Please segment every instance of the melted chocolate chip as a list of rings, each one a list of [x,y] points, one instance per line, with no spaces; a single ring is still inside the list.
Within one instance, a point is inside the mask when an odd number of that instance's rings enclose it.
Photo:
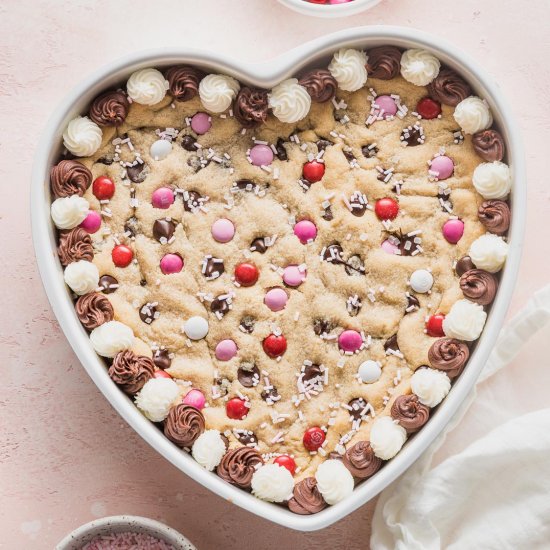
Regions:
[[[468,271],[476,268],[474,264],[469,256],[464,256],[458,260],[455,267],[455,271],[458,276],[461,276]]]
[[[326,148],[333,145],[333,142],[323,138],[320,138],[316,143],[319,152],[326,150]]]
[[[327,221],[331,221],[334,218],[331,206],[330,205],[325,208],[323,214],[320,216]]]
[[[140,232],[139,227],[139,222],[137,218],[133,216],[129,218],[125,221],[124,228],[125,233],[129,234],[130,237],[133,237]]]
[[[242,430],[234,429],[233,433],[238,441],[242,444],[246,446],[257,445],[258,441],[256,436],[253,431],[247,430]]]
[[[264,401],[268,402],[269,405],[270,401],[272,403],[279,400],[280,396],[279,395],[276,387],[272,386],[271,388],[265,389],[261,392],[261,396]]]
[[[239,329],[246,333],[250,334],[254,331],[255,325],[255,320],[253,317],[249,316],[244,316],[241,320],[239,325]]]
[[[322,373],[319,365],[314,363],[315,364],[307,365],[304,368],[302,380],[305,382],[307,382],[322,375]]]
[[[383,346],[385,351],[387,351],[390,349],[395,351],[399,351],[399,347],[397,338],[397,334],[395,334],[391,336],[391,337],[387,339]]]
[[[420,304],[418,300],[415,296],[408,294],[407,295],[407,304],[405,314],[411,313],[420,307]],[[410,308],[414,308],[415,309],[410,309]]]
[[[157,310],[155,303],[148,302],[141,307],[139,311],[139,315],[141,320],[146,324],[150,324],[156,319],[155,315]]]
[[[254,190],[258,185],[254,182],[252,180],[246,179],[242,179],[236,181],[233,188],[236,188],[240,190],[249,192],[253,192]]]
[[[126,168],[126,172],[128,177],[132,182],[137,183],[141,183],[145,180],[147,176],[149,171],[145,163],[138,163],[138,164]]]
[[[333,243],[324,249],[324,251],[322,254],[322,259],[330,263],[340,264],[344,264],[343,255],[343,250],[342,246],[338,243]]]
[[[357,191],[352,194],[350,198],[349,203],[351,207],[351,212],[354,216],[358,217],[362,217],[365,213],[367,208],[367,201],[365,195]]]
[[[326,319],[321,319],[317,318],[319,319],[314,319],[313,324],[313,329],[316,335],[321,336],[321,335],[330,333],[336,326],[336,324]]]
[[[352,150],[350,149],[344,149],[342,152],[344,156],[349,163],[351,163],[354,161],[356,161],[356,157],[354,155]]]
[[[298,180],[300,185],[304,193],[308,191],[311,187],[314,184],[305,179],[306,178],[301,178]]]
[[[218,386],[220,394],[222,397],[228,394],[229,390],[231,387],[231,381],[226,378],[216,378],[214,381],[215,385]]]
[[[361,150],[364,157],[369,158],[375,158],[378,152],[378,148],[376,146],[370,145],[364,145]]]
[[[193,190],[189,191],[185,191],[183,194],[183,202],[184,210],[188,212],[192,212],[194,213],[198,211],[198,209],[201,205],[201,200],[203,197],[196,191]]]
[[[348,276],[359,276],[364,274],[365,272],[364,262],[359,255],[352,255],[348,260],[344,268]]]
[[[268,247],[266,243],[265,237],[258,237],[253,240],[250,245],[250,250],[258,252],[262,254],[266,252]]]
[[[361,397],[350,400],[348,404],[351,408],[349,411],[350,416],[355,420],[357,420],[361,418],[363,410],[367,405],[367,401]]]
[[[207,255],[203,260],[201,273],[209,280],[213,280],[216,279],[222,275],[225,271],[224,263],[223,260]]]
[[[162,370],[164,370],[170,367],[172,361],[169,355],[169,351],[165,349],[156,350],[153,354],[153,361],[156,367]]]
[[[144,287],[147,286],[147,281],[145,279],[141,279],[140,282],[140,286]]]
[[[286,149],[284,146],[284,141],[282,138],[278,138],[277,142],[275,146],[277,152],[276,153],[276,157],[281,161],[287,161],[288,157]]]
[[[346,304],[347,312],[348,310],[349,315],[353,317],[358,315],[360,311],[362,306],[362,302],[360,298],[356,295],[353,297],[349,297]]]
[[[159,219],[154,222],[153,229],[153,235],[156,240],[164,244],[171,239],[174,234],[176,227],[173,221],[166,219]]]
[[[195,146],[196,141],[197,141],[193,136],[189,135],[185,135],[182,139],[181,144],[182,148],[190,152],[195,152],[198,150]]]
[[[104,294],[108,294],[112,293],[116,291],[118,287],[118,280],[110,275],[102,275],[99,280],[99,286],[103,290],[101,290]]]
[[[424,132],[422,126],[418,124],[414,124],[413,126],[410,126],[403,129],[401,135],[401,141],[409,146],[415,146],[423,144],[425,141],[425,137]]]
[[[224,298],[216,297],[210,304],[210,309],[219,319],[227,314],[230,309],[230,303],[228,299]]]
[[[96,162],[106,165],[111,165],[114,161],[113,155],[105,155],[97,160]]]
[[[442,210],[447,213],[452,210],[453,204],[451,200],[451,189],[447,185],[441,184],[438,187],[438,193],[437,197],[441,206]]]
[[[254,387],[259,383],[260,379],[260,372],[259,368],[252,363],[242,363],[237,372],[237,376],[238,380],[243,386],[247,388]]]

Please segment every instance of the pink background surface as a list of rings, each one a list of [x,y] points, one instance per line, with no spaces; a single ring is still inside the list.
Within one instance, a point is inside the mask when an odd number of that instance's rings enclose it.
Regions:
[[[3,117],[0,138],[0,269],[3,310],[0,322],[3,373],[0,392],[0,548],[50,548],[76,526],[100,516],[127,513],[157,518],[180,530],[202,549],[257,547],[260,532],[263,548],[367,548],[373,502],[326,530],[310,534],[294,533],[255,517],[223,501],[175,469],[148,446],[115,414],[80,366],[58,326],[47,301],[34,262],[30,234],[29,208],[30,176],[35,147],[48,116],[70,88],[100,65],[131,51],[162,45],[186,45],[223,51],[243,60],[266,60],[302,42],[331,31],[363,24],[396,24],[420,28],[450,40],[478,59],[502,86],[521,125],[526,147],[529,185],[527,236],[523,264],[511,311],[517,310],[549,277],[548,219],[550,215],[550,198],[546,166],[550,120],[548,102],[550,41],[546,25],[550,11],[547,0],[531,0],[529,4],[503,0],[386,0],[370,11],[348,19],[318,20],[295,14],[272,0],[233,0],[85,1],[5,0],[0,7],[0,111]],[[538,335],[509,370],[484,385],[472,410],[441,451],[440,458],[456,451],[493,425],[486,411],[499,409],[504,417],[545,406],[543,361],[536,361],[547,343],[548,333]]]

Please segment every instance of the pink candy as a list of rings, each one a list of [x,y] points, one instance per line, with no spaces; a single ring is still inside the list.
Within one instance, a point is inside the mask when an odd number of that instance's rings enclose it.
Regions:
[[[344,330],[338,338],[338,342],[340,349],[346,352],[354,352],[360,349],[363,344],[363,340],[361,334],[355,330]]]
[[[316,225],[312,222],[308,220],[302,220],[295,224],[294,229],[294,233],[299,239],[302,244],[307,244],[311,240],[315,239],[317,235],[317,230]]]
[[[399,250],[398,246],[391,242],[390,240],[386,239],[386,240],[382,242],[381,247],[386,253],[391,254],[397,254],[398,250]]]
[[[173,254],[169,253],[162,258],[160,262],[160,267],[163,274],[170,274],[179,273],[182,269],[184,265],[183,259],[177,254]]]
[[[283,277],[283,281],[289,286],[293,287],[297,287],[301,285],[305,281],[307,274],[307,270],[301,271],[298,265],[293,264],[288,266],[284,268]]]
[[[270,310],[275,312],[280,311],[284,309],[286,305],[288,300],[288,296],[284,289],[280,288],[274,288],[269,290],[266,294],[264,298],[264,303]]]
[[[94,233],[98,231],[101,225],[102,221],[100,214],[96,211],[90,210],[86,217],[79,226],[89,233]]]
[[[159,369],[154,372],[154,378],[165,378],[170,379],[172,378],[168,373],[161,369]]]
[[[439,180],[444,180],[448,178],[453,175],[454,169],[454,164],[452,160],[448,156],[440,155],[433,158],[431,162],[429,170],[431,174]]]
[[[194,115],[191,120],[191,128],[196,134],[201,135],[207,133],[210,129],[212,125],[211,118],[208,114],[203,112],[199,112]]]
[[[259,144],[252,147],[249,154],[252,164],[256,166],[268,166],[272,163],[274,158],[274,154],[270,147],[262,144]]]
[[[166,187],[162,187],[155,190],[152,195],[152,205],[156,208],[164,209],[168,209],[174,202],[174,194],[172,189]]]
[[[217,360],[224,361],[228,361],[232,359],[237,353],[238,348],[236,344],[233,340],[229,339],[225,339],[218,343],[215,349],[215,355]]]
[[[205,405],[206,401],[204,394],[200,390],[196,389],[191,389],[185,396],[183,400],[183,404],[189,405],[199,410],[203,409]]]
[[[442,232],[444,237],[448,242],[452,244],[456,244],[462,238],[464,231],[464,221],[457,219],[450,219],[443,224]]]
[[[395,116],[397,112],[397,105],[394,99],[388,95],[382,95],[377,97],[374,101],[374,107],[378,110],[380,115],[384,118],[391,116]]]
[[[232,240],[234,236],[235,232],[235,228],[233,223],[228,219],[224,218],[220,218],[212,224],[211,231],[213,238],[217,241],[221,243],[226,243]]]

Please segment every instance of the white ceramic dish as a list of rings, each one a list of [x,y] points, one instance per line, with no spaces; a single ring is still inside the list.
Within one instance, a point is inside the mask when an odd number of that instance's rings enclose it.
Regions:
[[[160,522],[145,517],[121,515],[122,516],[112,516],[99,519],[92,521],[79,527],[65,537],[55,548],[55,550],[79,550],[86,544],[98,536],[125,532],[144,533],[170,544],[178,550],[196,550],[195,546],[186,538],[176,530]]]
[[[329,18],[347,17],[367,10],[379,3],[382,0],[355,0],[341,4],[332,4],[330,5],[316,4],[303,0],[279,0],[280,3],[293,10],[302,14],[318,17]]]
[[[185,48],[175,49],[159,49],[131,54],[98,70],[73,90],[50,119],[38,146],[33,173],[31,207],[34,246],[42,279],[53,310],[67,338],[90,376],[119,414],[153,447],[182,471],[214,492],[253,513],[290,528],[307,531],[323,528],[337,521],[374,497],[408,468],[443,429],[473,386],[496,340],[512,295],[520,262],[526,203],[526,192],[523,151],[519,131],[497,84],[470,58],[442,40],[412,29],[380,26],[349,29],[316,39],[264,64],[245,64],[221,54],[209,53]],[[104,362],[94,352],[87,334],[78,321],[69,292],[63,281],[63,272],[57,257],[55,231],[50,218],[49,171],[60,153],[62,132],[70,119],[86,110],[90,102],[100,91],[125,81],[133,71],[149,66],[165,66],[179,62],[192,63],[213,71],[224,72],[250,84],[269,89],[282,80],[311,66],[326,66],[333,52],[343,46],[368,49],[381,44],[394,44],[404,48],[419,47],[431,50],[444,63],[461,73],[473,86],[476,93],[489,102],[496,123],[506,140],[509,164],[512,170],[514,183],[511,198],[512,222],[509,233],[509,256],[500,281],[500,289],[492,307],[484,331],[466,368],[426,426],[407,442],[399,454],[385,465],[375,476],[359,486],[346,500],[315,515],[299,516],[279,506],[261,501],[205,470],[188,455],[176,447],[151,423],[143,417],[131,401],[110,380]]]

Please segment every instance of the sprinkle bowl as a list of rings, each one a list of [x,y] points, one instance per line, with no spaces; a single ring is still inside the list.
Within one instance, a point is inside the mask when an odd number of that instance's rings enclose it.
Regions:
[[[50,119],[37,149],[32,178],[31,213],[34,247],[43,283],[53,310],[67,338],[85,369],[110,403],[132,428],[156,450],[183,472],[220,496],[253,513],[289,528],[305,531],[317,530],[336,522],[373,498],[407,469],[439,435],[472,389],[492,349],[500,330],[513,292],[520,262],[525,217],[526,193],[524,160],[520,133],[498,86],[474,61],[451,45],[439,39],[413,29],[385,26],[352,28],[321,37],[296,48],[267,63],[246,64],[219,53],[200,51],[189,48],[165,48],[133,53],[98,70],[73,90]],[[214,474],[205,470],[186,453],[175,446],[157,429],[111,381],[104,363],[95,353],[85,330],[79,323],[70,294],[64,283],[62,267],[56,255],[55,229],[50,217],[49,170],[60,152],[62,133],[70,119],[87,108],[93,98],[104,89],[121,84],[135,70],[150,66],[163,67],[176,63],[190,63],[209,70],[223,72],[252,85],[268,89],[285,79],[315,66],[326,65],[333,52],[344,46],[366,50],[384,44],[391,44],[403,48],[423,48],[434,53],[442,62],[455,70],[470,82],[475,93],[486,99],[492,111],[495,122],[504,137],[514,183],[510,200],[512,217],[509,235],[509,256],[500,281],[500,289],[489,313],[485,329],[472,353],[468,366],[424,428],[407,442],[399,454],[385,465],[377,474],[359,486],[345,500],[314,515],[299,516],[280,506],[263,501],[227,483]]]

